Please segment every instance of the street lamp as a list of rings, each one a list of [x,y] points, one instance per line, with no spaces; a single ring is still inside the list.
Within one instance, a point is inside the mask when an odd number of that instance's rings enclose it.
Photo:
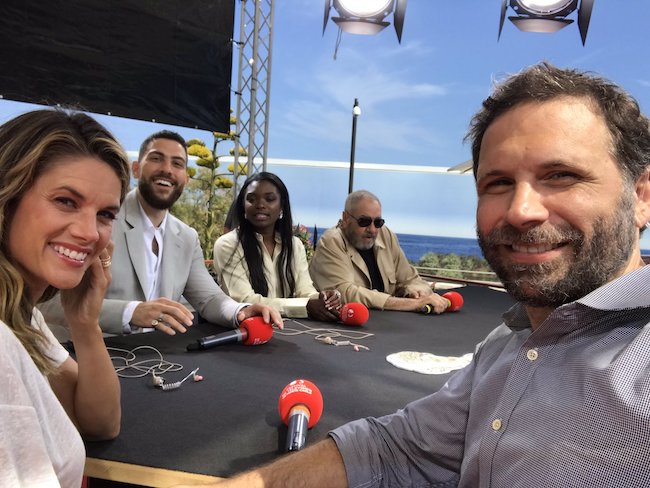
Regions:
[[[361,113],[361,110],[357,98],[355,98],[352,113],[352,127],[351,148],[350,163],[349,176],[349,180],[348,193],[352,193],[353,189],[354,166],[355,156],[356,132],[357,120]]]

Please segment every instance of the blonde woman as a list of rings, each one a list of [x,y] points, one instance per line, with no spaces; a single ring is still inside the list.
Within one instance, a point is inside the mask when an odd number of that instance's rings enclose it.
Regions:
[[[128,187],[128,160],[122,148],[108,131],[86,114],[42,110],[24,114],[0,126],[0,369],[3,379],[0,391],[0,486],[80,486],[86,454],[80,434],[90,439],[109,439],[119,434],[121,416],[119,383],[104,344],[98,318],[104,294],[111,278],[111,227]],[[59,289],[75,349],[76,362],[53,337],[36,306],[40,302],[52,297]]]

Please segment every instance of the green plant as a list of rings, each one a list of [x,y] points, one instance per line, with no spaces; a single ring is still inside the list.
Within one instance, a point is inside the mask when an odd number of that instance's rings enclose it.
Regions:
[[[212,148],[208,147],[205,142],[199,139],[192,139],[187,141],[188,155],[196,157],[195,166],[189,164],[187,170],[190,180],[184,192],[172,209],[172,213],[189,225],[197,230],[205,259],[211,259],[214,241],[223,233],[224,220],[233,197],[230,190],[234,185],[234,164],[229,165],[225,172],[221,168],[221,159],[227,154],[219,154],[223,143],[236,141],[236,133],[232,130],[227,133],[221,132],[213,132]],[[240,163],[238,174],[244,176],[247,172],[247,165]],[[239,156],[247,156],[247,152],[240,147]],[[235,117],[231,116],[230,121],[231,126],[236,123]],[[229,150],[230,155],[234,155],[235,147]]]

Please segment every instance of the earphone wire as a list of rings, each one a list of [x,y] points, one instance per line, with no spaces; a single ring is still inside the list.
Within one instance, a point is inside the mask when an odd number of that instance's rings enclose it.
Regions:
[[[134,348],[130,350],[111,347],[107,347],[109,354],[117,375],[122,378],[139,378],[151,375],[160,375],[165,373],[181,371],[183,369],[183,365],[179,363],[175,363],[165,360],[161,352],[153,346],[143,345]],[[138,360],[137,352],[147,351],[145,350],[156,352],[157,358],[144,359]],[[113,354],[122,354],[117,356]]]
[[[323,328],[311,327],[295,319],[291,319],[292,322],[302,327],[303,329],[296,329],[285,326],[289,319],[284,319],[285,327],[281,330],[275,331],[275,334],[289,336],[303,335],[304,334],[313,336],[314,339],[322,343],[338,346],[351,346],[368,350],[370,349],[366,346],[351,341],[357,341],[367,339],[374,336],[373,333],[334,328]],[[336,340],[337,338],[345,340]]]

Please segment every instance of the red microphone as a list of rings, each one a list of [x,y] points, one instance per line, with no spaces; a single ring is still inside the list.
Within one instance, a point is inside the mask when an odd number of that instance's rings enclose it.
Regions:
[[[198,339],[196,343],[192,343],[187,346],[187,351],[192,351],[209,349],[224,344],[237,343],[241,342],[245,345],[258,345],[263,344],[269,341],[273,334],[273,329],[270,323],[265,323],[262,316],[254,316],[248,318],[241,322],[239,328],[218,334],[208,336]]]
[[[450,291],[443,294],[442,297],[446,299],[448,303],[447,307],[445,312],[454,312],[459,310],[463,306],[464,302],[462,295],[454,291]],[[420,312],[426,314],[430,314],[434,313],[434,309],[432,305],[427,304],[420,309]]]
[[[288,426],[286,448],[287,451],[301,450],[305,445],[307,430],[313,427],[319,420],[322,414],[323,408],[323,399],[320,391],[315,384],[308,380],[302,379],[297,379],[288,384],[282,391],[279,398],[278,407],[280,416],[284,423]]]
[[[340,312],[340,319],[345,325],[360,326],[365,324],[369,317],[369,312],[367,307],[361,303],[355,302],[351,302],[342,306]]]

